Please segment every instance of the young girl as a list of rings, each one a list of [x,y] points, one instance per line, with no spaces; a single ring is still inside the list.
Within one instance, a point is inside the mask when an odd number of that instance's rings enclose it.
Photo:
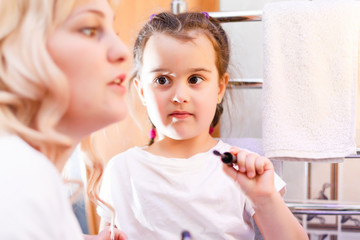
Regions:
[[[124,97],[126,90],[122,83],[126,73],[122,69],[124,61],[128,59],[128,49],[115,33],[113,27],[114,14],[107,0],[6,0],[0,2],[0,154],[0,240],[68,240],[97,239],[110,240],[110,231],[107,229],[95,236],[83,236],[65,191],[61,172],[74,147],[85,137],[94,131],[121,120],[126,116],[127,110]],[[118,240],[127,238],[117,230],[114,236]],[[102,168],[101,164],[93,161],[93,168]]]
[[[157,141],[146,147],[135,147],[114,157],[110,162],[105,172],[100,196],[115,207],[116,215],[116,225],[128,235],[130,239],[180,239],[180,234],[184,229],[189,230],[194,240],[247,239],[253,239],[254,233],[251,224],[251,216],[255,220],[265,238],[274,240],[307,239],[306,233],[286,206],[278,191],[284,186],[281,181],[274,185],[274,171],[271,162],[266,158],[239,148],[235,148],[211,137],[208,130],[216,125],[222,110],[222,101],[229,78],[227,71],[229,59],[229,48],[226,34],[219,24],[205,13],[186,13],[175,15],[168,13],[161,13],[154,16],[141,30],[135,44],[134,53],[136,63],[134,82],[141,99],[146,106],[149,117],[159,136]],[[222,164],[218,157],[213,154],[214,149],[220,152],[230,151],[237,156],[237,166],[233,167]],[[110,222],[111,213],[98,208],[103,227]],[[151,138],[155,138],[154,129],[151,134]]]

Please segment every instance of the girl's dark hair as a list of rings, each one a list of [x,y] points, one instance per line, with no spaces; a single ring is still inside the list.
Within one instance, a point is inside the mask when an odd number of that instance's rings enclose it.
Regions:
[[[150,37],[156,33],[162,33],[167,34],[173,37],[187,40],[191,40],[193,38],[187,33],[190,31],[199,31],[205,34],[212,43],[215,51],[216,61],[216,65],[219,75],[219,79],[226,73],[228,69],[230,52],[228,39],[226,33],[217,20],[203,13],[194,12],[190,12],[175,14],[168,12],[163,12],[152,16],[151,20],[146,23],[140,31],[136,40],[133,51],[134,63],[135,66],[133,74],[129,82],[131,84],[134,78],[138,77],[142,66],[143,54],[146,44]],[[215,114],[210,127],[215,127],[218,122],[223,111],[222,102],[217,105]]]

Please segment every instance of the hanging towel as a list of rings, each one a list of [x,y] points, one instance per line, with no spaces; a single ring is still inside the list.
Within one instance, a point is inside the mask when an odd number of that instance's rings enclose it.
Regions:
[[[358,56],[358,71],[357,90],[357,95],[356,112],[356,125],[355,140],[357,148],[358,150],[360,147],[360,37],[359,35],[359,39]],[[359,33],[360,35],[360,32]]]
[[[358,51],[360,15],[360,2],[343,0],[339,1],[325,0],[327,1],[303,1],[279,2],[266,4],[263,10],[264,38],[264,72],[263,95],[263,145],[265,156],[271,159],[303,161],[318,161],[341,162],[345,156],[356,153],[355,140],[356,96],[358,67]]]

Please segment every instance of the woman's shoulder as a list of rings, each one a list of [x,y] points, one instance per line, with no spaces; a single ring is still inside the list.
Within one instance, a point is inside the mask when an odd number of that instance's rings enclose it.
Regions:
[[[4,217],[0,217],[0,222],[5,221],[8,215],[18,219],[17,225],[15,231],[22,229],[19,234],[34,230],[39,225],[43,225],[47,228],[46,232],[39,232],[38,239],[46,239],[39,236],[52,236],[53,233],[58,232],[59,224],[72,217],[69,201],[66,195],[62,178],[55,166],[42,154],[34,149],[19,137],[15,136],[0,136],[0,157],[1,161],[0,174],[0,188],[3,196],[9,196],[1,198],[0,211]],[[33,229],[28,229],[31,225]]]
[[[3,186],[5,189],[18,187],[20,191],[14,191],[14,193],[19,195],[26,194],[35,196],[48,191],[43,197],[49,196],[49,192],[56,191],[63,187],[61,175],[60,174],[52,162],[44,155],[30,146],[18,136],[11,135],[9,136],[0,136],[0,154],[1,160],[0,175],[1,183],[5,185]]]
[[[6,136],[0,136],[0,148],[1,170],[5,174],[1,176],[14,176],[26,178],[31,176],[34,178],[48,177],[52,177],[55,175],[60,176],[60,175],[53,163],[48,159],[45,155],[33,148],[21,138],[15,135],[8,135]]]

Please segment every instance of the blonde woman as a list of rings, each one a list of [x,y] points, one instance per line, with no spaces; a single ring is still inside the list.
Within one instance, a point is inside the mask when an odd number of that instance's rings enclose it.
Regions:
[[[6,0],[0,2],[0,166],[0,239],[45,240],[110,239],[110,232],[107,228],[96,236],[83,236],[78,223],[71,209],[70,203],[64,192],[63,182],[60,173],[73,149],[81,140],[92,132],[124,118],[127,112],[124,100],[125,88],[122,83],[126,77],[121,64],[128,59],[128,50],[114,32],[112,27],[114,15],[108,2],[104,0]],[[126,239],[126,235],[116,230],[115,239]],[[103,166],[93,162],[92,167],[98,168]]]

